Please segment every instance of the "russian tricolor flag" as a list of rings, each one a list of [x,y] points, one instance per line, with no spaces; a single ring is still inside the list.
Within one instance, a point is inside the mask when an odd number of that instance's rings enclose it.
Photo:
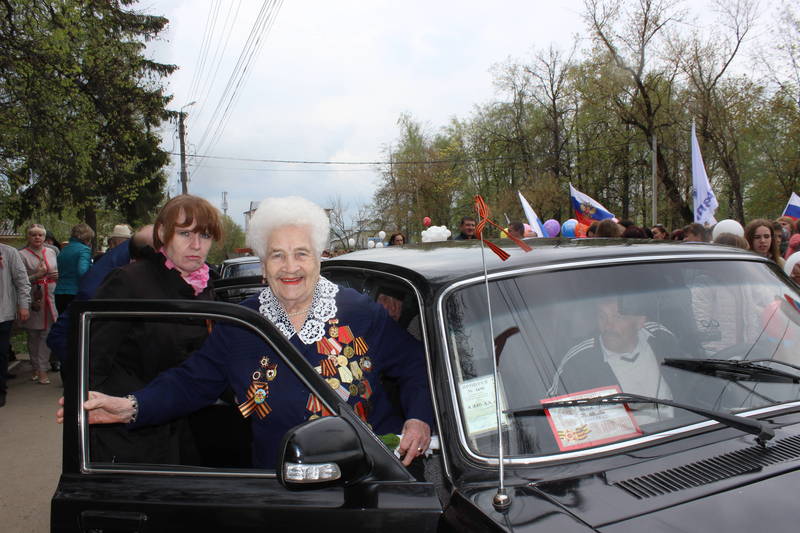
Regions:
[[[800,196],[796,193],[793,192],[787,205],[783,212],[782,216],[787,216],[792,218],[796,220],[800,218]]]
[[[570,184],[570,195],[571,203],[577,219],[580,223],[589,226],[592,222],[607,219],[614,218],[614,215],[607,210],[604,206],[589,196],[577,190]]]

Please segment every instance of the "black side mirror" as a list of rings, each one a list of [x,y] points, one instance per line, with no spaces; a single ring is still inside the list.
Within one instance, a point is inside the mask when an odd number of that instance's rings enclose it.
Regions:
[[[284,437],[280,448],[277,464],[278,479],[284,487],[294,490],[305,490],[337,485],[350,485],[364,478],[371,471],[371,465],[363,450],[357,431],[343,418],[331,416],[308,421],[288,431]]]

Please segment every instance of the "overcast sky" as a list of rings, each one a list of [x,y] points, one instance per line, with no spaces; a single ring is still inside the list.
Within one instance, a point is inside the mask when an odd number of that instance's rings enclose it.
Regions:
[[[177,65],[180,69],[167,80],[175,111],[193,101],[197,103],[186,108],[189,152],[222,157],[315,161],[373,161],[383,159],[383,149],[398,138],[397,118],[407,112],[434,132],[454,117],[467,118],[475,105],[490,102],[496,97],[489,68],[507,58],[529,58],[533,49],[544,49],[552,44],[567,50],[577,34],[585,34],[581,0],[420,1],[342,0],[290,0],[283,3],[239,87],[222,135],[209,147],[208,126],[261,7],[261,0],[143,0],[138,7],[171,20],[162,40],[150,45],[150,54],[159,61]],[[326,207],[337,194],[351,209],[370,202],[379,176],[373,167],[286,164],[191,158],[189,192],[203,196],[221,208],[223,191],[228,193],[228,214],[241,224],[249,202],[273,195],[302,195]],[[178,156],[168,170],[171,194],[180,193]],[[165,149],[179,152],[174,125],[164,129]],[[209,19],[217,20],[213,34],[206,31]],[[198,68],[205,48],[205,69]]]
[[[543,48],[554,42],[569,46],[575,33],[582,31],[579,0],[476,2],[292,0],[283,3],[236,96],[223,133],[208,153],[208,125],[261,7],[261,0],[184,0],[144,0],[138,7],[171,20],[162,40],[150,46],[153,58],[180,66],[168,81],[176,111],[193,100],[198,103],[186,108],[189,152],[194,154],[205,134],[207,139],[198,153],[224,157],[316,161],[381,161],[383,148],[398,138],[397,119],[405,111],[435,131],[454,117],[467,118],[474,105],[491,101],[495,95],[489,68],[509,57],[525,57],[533,47]],[[278,164],[211,159],[198,168],[199,159],[191,160],[189,191],[204,197],[221,207],[223,190],[228,193],[228,214],[241,224],[249,202],[269,196],[299,194],[325,206],[337,194],[351,208],[371,202],[378,176],[373,167]],[[210,12],[216,12],[216,24],[200,81],[196,77]],[[175,156],[169,172],[171,193],[179,193],[179,158]],[[165,128],[165,149],[179,153],[175,127]]]

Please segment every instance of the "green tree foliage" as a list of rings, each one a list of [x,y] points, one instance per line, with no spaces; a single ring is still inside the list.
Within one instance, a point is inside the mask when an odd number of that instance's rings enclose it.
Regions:
[[[213,244],[208,256],[208,262],[214,264],[218,264],[226,259],[240,256],[234,250],[244,248],[245,244],[245,232],[230,216],[222,215],[223,235],[223,239],[219,242]]]
[[[676,228],[692,220],[692,196],[690,130],[694,119],[705,166],[720,204],[716,219],[734,218],[743,222],[756,217],[776,218],[792,192],[800,192],[800,43],[800,18],[790,3],[779,10],[771,48],[760,55],[762,71],[734,72],[730,65],[742,55],[756,22],[757,5],[751,0],[730,0],[713,3],[717,20],[706,28],[689,19],[684,4],[675,0],[585,0],[585,16],[590,45],[580,56],[551,49],[534,52],[527,61],[510,60],[492,69],[499,100],[481,105],[467,118],[455,119],[435,133],[424,132],[419,122],[406,114],[399,120],[399,139],[386,155],[393,163],[385,169],[375,202],[383,216],[413,234],[425,215],[454,229],[460,216],[472,212],[472,195],[483,194],[498,221],[523,219],[517,190],[531,202],[540,217],[563,220],[572,216],[568,201],[569,182],[601,202],[617,215],[647,225],[657,222]],[[657,177],[655,190],[652,177],[653,141],[657,142]],[[657,221],[652,220],[651,204],[654,194],[659,207]]]
[[[389,151],[390,163],[383,171],[383,178],[375,197],[376,212],[383,214],[380,223],[390,222],[389,227],[395,226],[408,234],[416,234],[423,229],[422,219],[429,215],[436,225],[449,223],[451,211],[456,200],[456,189],[459,174],[453,170],[459,165],[451,161],[458,158],[458,147],[445,136],[431,137],[424,132],[422,126],[404,114],[398,122],[402,132],[398,147]],[[449,162],[440,163],[441,159]]]
[[[170,116],[165,107],[169,100],[160,81],[176,67],[154,62],[143,56],[146,41],[157,37],[168,21],[162,17],[144,15],[131,10],[132,0],[20,0],[0,3],[0,176],[6,181],[9,202],[5,210],[19,222],[43,208],[56,213],[68,207],[77,208],[81,218],[96,228],[98,209],[117,209],[133,224],[145,221],[162,198],[165,176],[162,170],[168,156],[160,148],[156,128]]]

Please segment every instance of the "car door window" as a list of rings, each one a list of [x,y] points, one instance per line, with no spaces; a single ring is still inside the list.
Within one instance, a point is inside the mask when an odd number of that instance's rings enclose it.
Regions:
[[[152,382],[189,383],[176,391],[173,385],[161,387],[164,411],[171,412],[184,404],[200,407],[162,422],[135,429],[122,425],[91,425],[84,428],[89,465],[116,468],[137,468],[220,469],[265,468],[263,457],[253,450],[253,421],[264,419],[265,423],[290,416],[289,410],[303,413],[312,392],[282,355],[274,351],[255,327],[220,316],[205,316],[192,314],[124,313],[115,312],[112,316],[96,313],[87,320],[86,341],[82,344],[85,378],[82,382],[84,397],[90,389],[116,396],[124,396],[143,388]],[[295,395],[303,398],[300,406],[276,396],[287,383],[303,390]],[[242,346],[220,347],[214,340],[234,331]],[[284,431],[267,429],[272,447],[278,447]],[[272,449],[266,470],[271,471],[276,452]]]

